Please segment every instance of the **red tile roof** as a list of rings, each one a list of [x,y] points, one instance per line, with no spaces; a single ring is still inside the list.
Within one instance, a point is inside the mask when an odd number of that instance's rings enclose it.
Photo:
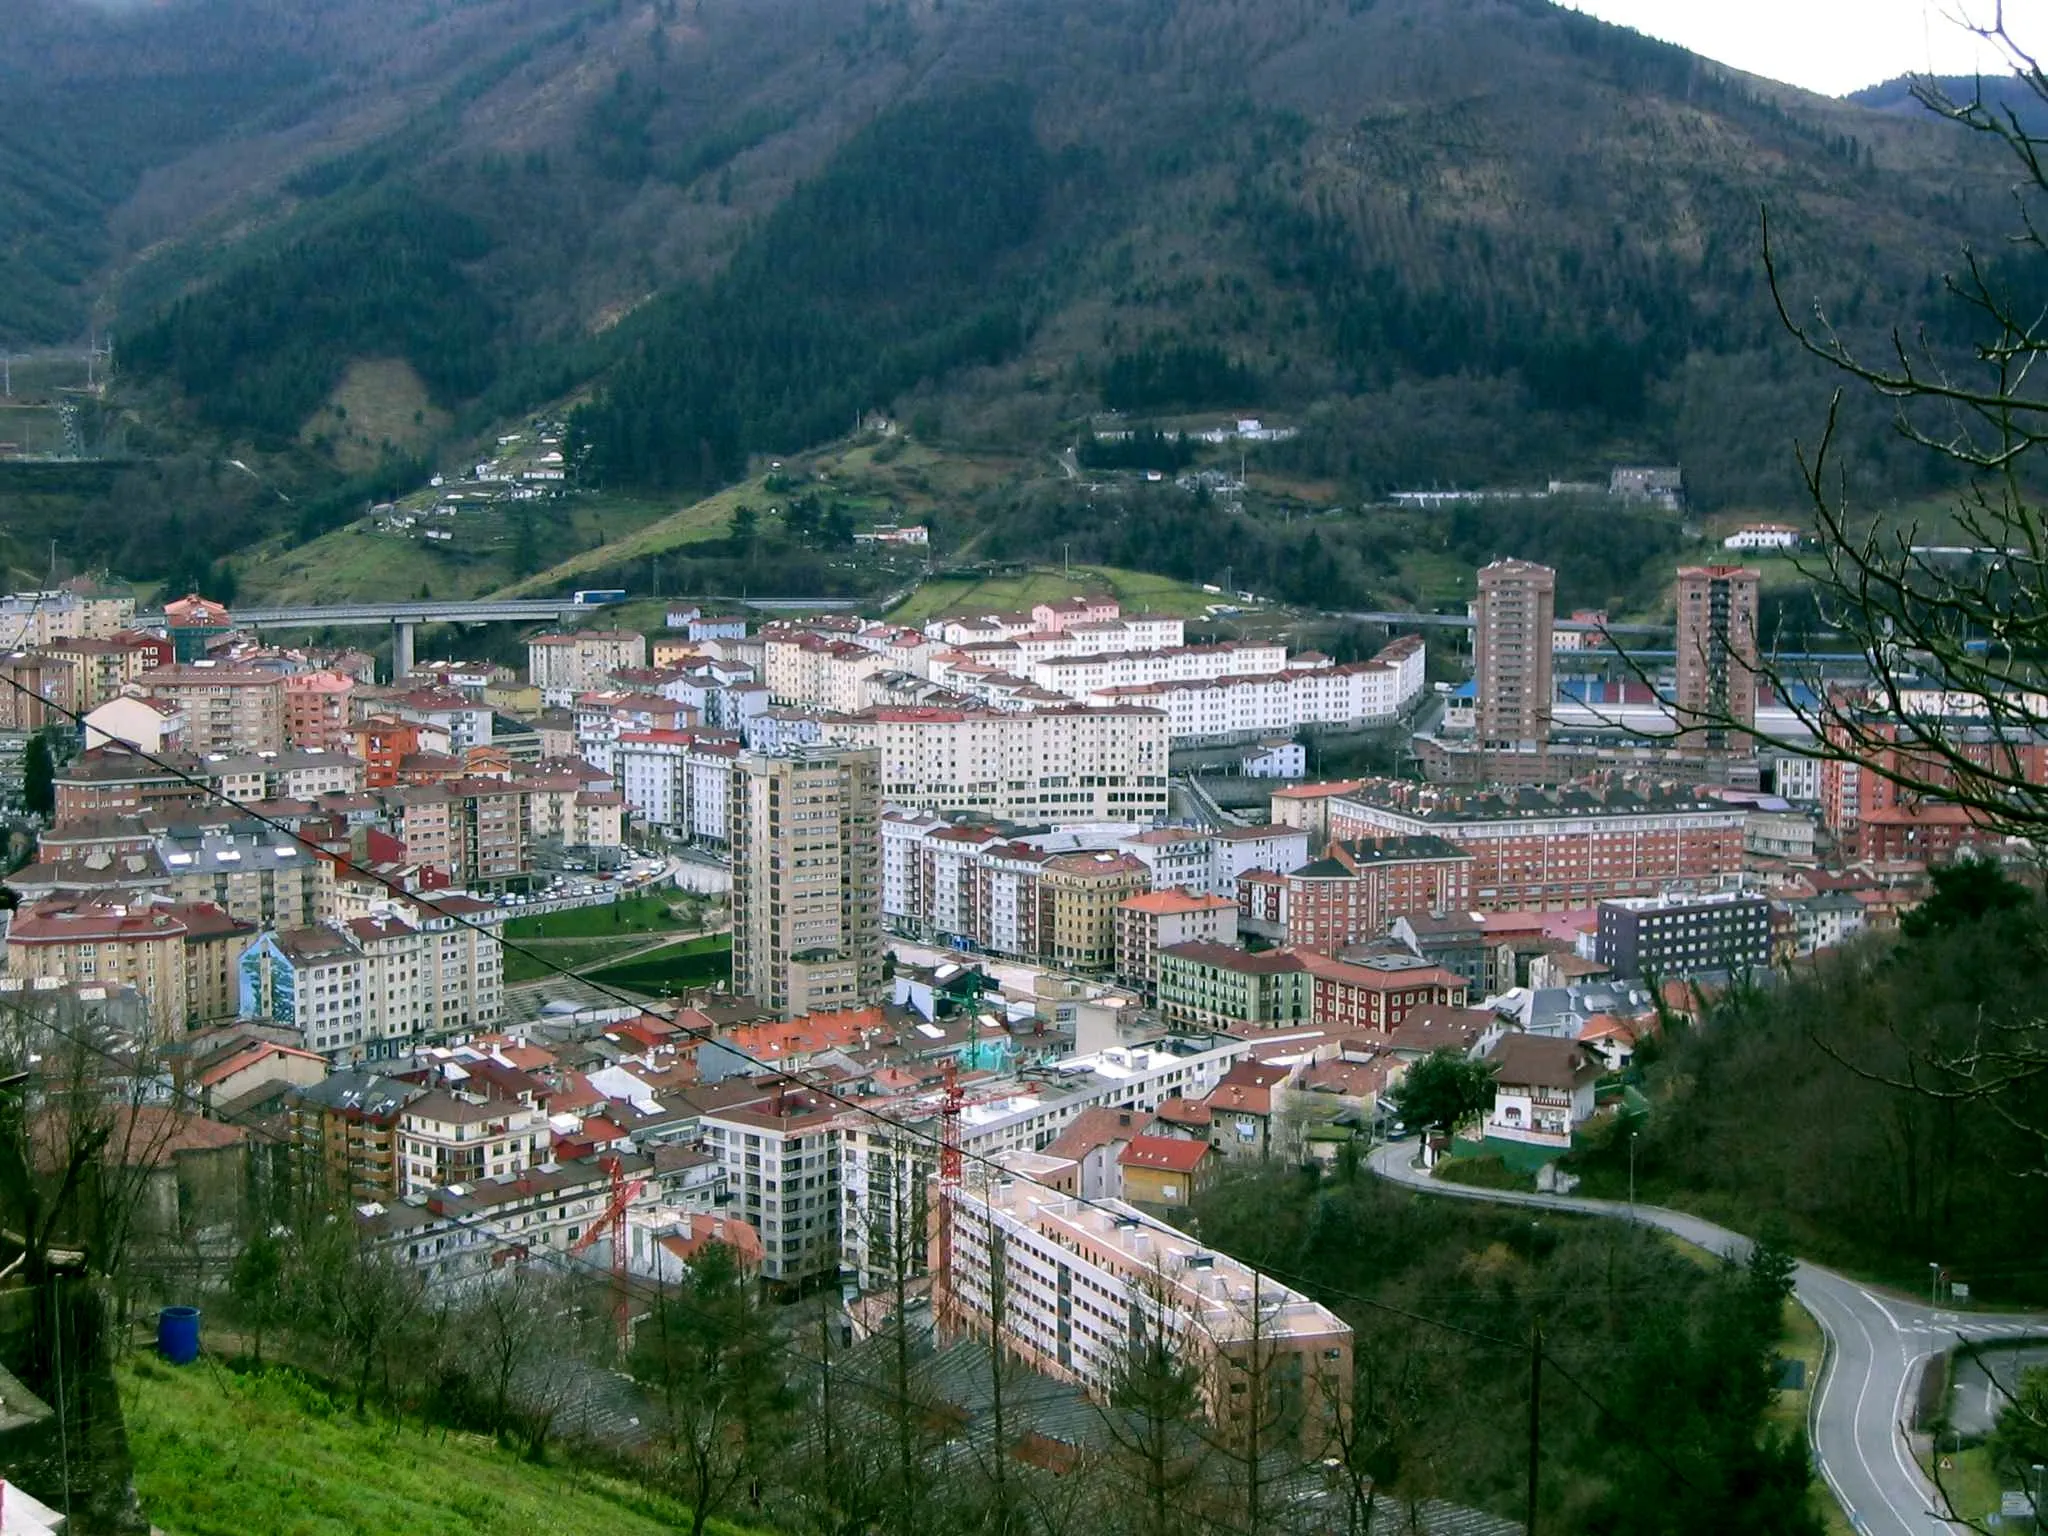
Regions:
[[[1141,1168],[1193,1174],[1212,1153],[1209,1143],[1179,1138],[1140,1136],[1131,1141],[1119,1156],[1119,1165],[1126,1168]]]

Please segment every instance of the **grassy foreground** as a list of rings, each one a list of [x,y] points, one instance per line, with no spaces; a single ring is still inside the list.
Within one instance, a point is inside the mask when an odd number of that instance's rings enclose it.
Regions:
[[[529,1536],[655,1536],[688,1526],[685,1508],[614,1477],[528,1462],[479,1436],[418,1429],[375,1414],[362,1417],[318,1387],[284,1371],[241,1376],[207,1362],[176,1369],[142,1357],[118,1373],[143,1512],[168,1536]],[[730,1536],[737,1528],[713,1521],[712,1529]]]

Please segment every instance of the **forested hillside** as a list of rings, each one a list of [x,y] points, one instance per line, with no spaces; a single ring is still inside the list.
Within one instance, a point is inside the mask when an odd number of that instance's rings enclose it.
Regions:
[[[925,439],[1034,455],[1070,442],[1092,413],[1262,412],[1302,426],[1278,463],[1362,497],[1398,484],[1538,483],[1632,458],[1682,462],[1698,506],[1786,503],[1794,494],[1790,437],[1817,428],[1823,384],[1784,339],[1759,266],[1758,209],[1770,205],[1793,302],[1817,299],[1853,339],[1931,313],[1942,267],[2002,214],[2002,166],[1972,135],[1909,112],[1828,101],[1756,80],[1538,0],[1101,0],[986,0],[932,7],[881,0],[365,0],[177,0],[135,16],[32,0],[28,39],[0,68],[91,121],[92,135],[40,137],[13,120],[0,138],[0,190],[35,281],[0,300],[0,344],[73,335],[94,305],[119,334],[123,397],[153,447],[268,455],[298,504],[334,488],[327,419],[352,362],[409,368],[424,407],[392,456],[476,434],[519,409],[583,398],[578,432],[610,489],[693,492],[730,478],[752,452],[788,453],[844,430],[861,410],[889,411]],[[1841,428],[1857,493],[1902,498],[1934,488],[1870,404]]]
[[[1636,1172],[1642,1198],[1687,1206],[1753,1225],[1756,1212],[1779,1212],[1798,1252],[1912,1285],[1924,1285],[1928,1261],[1941,1263],[1987,1299],[2038,1302],[2048,1294],[2048,1270],[2015,1233],[2039,1232],[2048,1217],[2048,1184],[2041,1175],[2038,1010],[2031,1001],[2048,972],[2048,905],[1989,865],[1966,862],[1935,871],[1936,892],[1896,936],[1875,934],[1821,957],[1781,990],[1728,996],[1696,1027],[1677,1026],[1637,1063],[1649,1111],[1615,1121],[1605,1141],[1573,1157],[1595,1193],[1626,1190],[1629,1132],[1636,1132]]]

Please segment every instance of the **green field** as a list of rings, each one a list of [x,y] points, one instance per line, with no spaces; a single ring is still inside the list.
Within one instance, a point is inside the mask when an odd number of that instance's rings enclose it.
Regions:
[[[1199,618],[1208,604],[1232,601],[1230,597],[1203,593],[1200,587],[1163,576],[1111,567],[1075,567],[1068,574],[1051,567],[979,580],[940,578],[925,582],[887,615],[898,623],[917,624],[939,614],[967,611],[994,612],[1026,609],[1039,602],[1079,594],[1111,592],[1127,612],[1152,612]]]
[[[575,940],[544,943],[531,949],[507,947],[503,955],[503,978],[506,984],[515,985],[542,980],[566,971],[578,974],[623,958],[645,942],[645,935],[610,939]]]
[[[702,936],[664,947],[625,962],[588,972],[589,981],[651,995],[728,983],[731,973],[731,935],[722,933]]]
[[[165,1536],[525,1536],[660,1536],[688,1526],[688,1510],[622,1479],[530,1462],[477,1435],[428,1431],[375,1414],[357,1417],[343,1401],[286,1372],[241,1376],[207,1363],[176,1369],[142,1358],[118,1373],[141,1508]],[[714,1520],[712,1529],[729,1534],[736,1528]]]
[[[497,506],[424,522],[409,533],[380,531],[372,520],[359,520],[296,548],[272,547],[256,551],[238,567],[242,595],[279,603],[310,603],[390,596],[462,599],[480,596],[510,580],[515,535],[511,506]],[[578,497],[559,503],[531,503],[537,549],[543,561],[582,556],[601,566],[671,510],[658,503],[613,496]],[[429,525],[455,535],[446,543],[424,540],[419,534]],[[553,590],[542,577],[524,585]],[[423,498],[406,497],[408,509]]]
[[[659,895],[645,895],[621,899],[609,905],[591,906],[533,916],[521,916],[507,921],[503,931],[507,939],[544,938],[600,938],[678,930],[690,926],[672,911],[669,898]]]
[[[602,546],[568,552],[554,564],[529,577],[499,588],[493,595],[504,597],[552,593],[575,586],[580,577],[635,559],[643,560],[685,545],[721,539],[726,535],[733,510],[743,502],[761,503],[767,495],[757,479],[731,486],[711,497],[679,508],[671,507],[637,524],[631,532]],[[557,552],[542,542],[543,559]]]

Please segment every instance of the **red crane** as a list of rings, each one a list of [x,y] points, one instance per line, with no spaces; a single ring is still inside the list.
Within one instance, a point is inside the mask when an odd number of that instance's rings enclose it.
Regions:
[[[939,1156],[938,1254],[933,1283],[934,1317],[943,1326],[951,1321],[953,1310],[951,1282],[953,1204],[962,1179],[960,1129],[963,1100],[957,1058],[948,1058],[944,1066]]]
[[[629,1206],[647,1187],[645,1178],[626,1181],[621,1158],[614,1154],[603,1158],[600,1165],[609,1172],[611,1190],[605,1209],[581,1237],[570,1245],[570,1256],[580,1255],[606,1235],[610,1236],[615,1320],[622,1356],[630,1343],[630,1303],[626,1238],[626,1213]]]

